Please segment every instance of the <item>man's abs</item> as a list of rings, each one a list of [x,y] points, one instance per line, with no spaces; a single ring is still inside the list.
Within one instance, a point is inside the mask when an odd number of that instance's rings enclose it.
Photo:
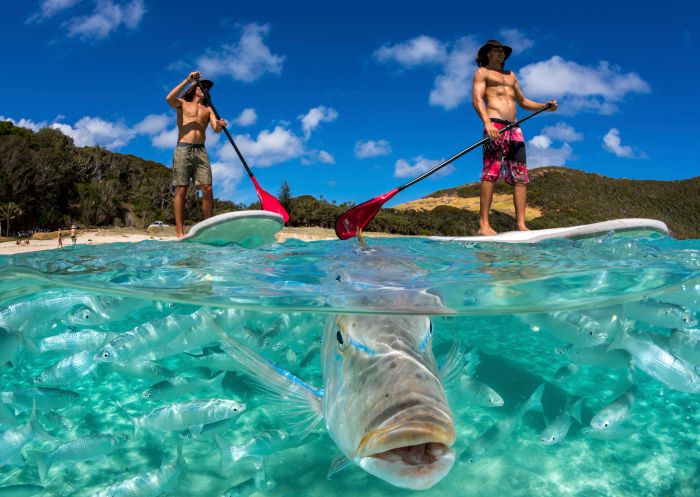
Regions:
[[[177,121],[178,127],[178,142],[183,142],[197,144],[204,144],[206,137],[206,128],[209,122],[209,118],[208,111],[205,116],[203,109],[209,110],[194,104],[186,104],[182,108],[178,109],[178,117]]]

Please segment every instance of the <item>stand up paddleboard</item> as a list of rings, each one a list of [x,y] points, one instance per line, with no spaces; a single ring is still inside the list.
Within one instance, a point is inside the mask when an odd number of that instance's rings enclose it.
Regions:
[[[195,242],[218,246],[234,244],[247,248],[255,248],[275,241],[275,234],[285,226],[281,215],[267,211],[257,210],[224,213],[207,219],[194,225],[186,235],[177,241],[184,242]]]
[[[446,237],[442,236],[428,237],[433,240],[485,243],[489,242],[500,243],[535,243],[549,239],[568,238],[573,239],[594,237],[611,233],[616,234],[621,233],[627,236],[648,236],[654,234],[669,235],[667,225],[659,220],[630,218],[614,220],[591,224],[570,227],[523,231],[516,231],[506,232],[491,236]]]

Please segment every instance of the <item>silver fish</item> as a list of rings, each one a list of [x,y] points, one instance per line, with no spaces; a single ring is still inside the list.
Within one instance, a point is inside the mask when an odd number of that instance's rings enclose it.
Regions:
[[[584,347],[580,348],[570,347],[563,349],[565,356],[575,363],[614,369],[624,369],[630,367],[631,356],[624,350],[608,350],[609,344],[603,344],[593,347]]]
[[[143,397],[153,400],[161,400],[208,389],[221,390],[222,386],[221,384],[224,378],[225,374],[221,372],[211,379],[205,380],[199,378],[183,377],[177,377],[159,382],[146,389],[142,394]]]
[[[273,397],[299,407],[304,405],[309,415],[306,432],[310,432],[323,419],[330,436],[346,457],[332,469],[338,470],[352,462],[371,474],[399,487],[414,489],[430,488],[444,477],[452,467],[455,457],[451,446],[455,439],[454,423],[432,350],[432,324],[427,316],[377,315],[355,314],[331,318],[324,332],[322,351],[324,389],[320,390],[272,364],[238,341],[222,335],[222,348],[240,363],[240,369]]]
[[[610,346],[608,350],[623,349],[631,354],[634,366],[674,390],[689,393],[700,393],[700,377],[688,363],[679,359],[663,347],[656,343],[650,335],[632,332],[629,328],[630,322],[619,332],[614,341]]]
[[[36,495],[40,493],[44,490],[43,486],[32,484],[15,484],[17,485],[12,485],[0,487],[0,497],[30,497]]]
[[[30,411],[34,405],[37,410],[45,410],[60,409],[65,407],[79,398],[79,396],[76,392],[54,388],[31,387],[19,390],[0,392],[0,401],[13,407],[19,410]]]
[[[114,338],[114,333],[105,332],[94,330],[83,330],[79,331],[71,331],[44,338],[38,342],[37,348],[40,353],[52,351],[65,351],[75,353],[87,350],[94,350],[100,347]]]
[[[462,463],[467,463],[471,464],[477,462],[487,455],[490,454],[501,445],[504,440],[508,438],[526,412],[533,410],[542,410],[541,399],[544,388],[544,384],[539,386],[526,402],[521,406],[517,408],[513,414],[497,422],[470,444],[466,450],[460,455],[459,460]]]
[[[277,486],[275,481],[267,478],[264,471],[258,471],[253,478],[250,478],[230,488],[223,493],[221,497],[248,497],[256,492],[264,493],[272,490]]]
[[[30,458],[34,460],[37,464],[41,482],[45,480],[52,466],[57,463],[61,462],[65,463],[87,461],[110,454],[118,449],[128,441],[129,437],[125,434],[98,434],[85,436],[61,445],[49,453],[44,453],[36,451],[29,453]]]
[[[696,372],[700,372],[700,337],[696,338],[682,331],[674,330],[671,335],[669,342],[669,351],[677,357],[691,364]]]
[[[243,445],[232,445],[224,440],[219,436],[215,434],[215,440],[219,448],[221,457],[221,466],[222,470],[229,467],[244,458],[248,457],[259,458],[261,459],[275,453],[305,445],[314,441],[318,436],[318,434],[311,434],[301,439],[281,430],[269,430],[255,437]]]
[[[24,461],[21,455],[22,448],[38,436],[50,441],[52,438],[40,425],[37,421],[34,409],[27,423],[23,426],[6,430],[0,433],[0,467],[6,464],[18,466],[24,466]]]
[[[185,439],[191,439],[210,436],[220,433],[226,430],[238,421],[238,417],[234,417],[214,422],[203,425],[199,433],[194,433],[189,430],[185,430],[180,434],[180,438]]]
[[[182,444],[179,444],[175,461],[166,465],[165,459],[159,468],[125,480],[110,486],[95,494],[94,497],[157,497],[173,488],[187,468],[187,464],[182,455]]]
[[[567,397],[567,404],[563,411],[550,423],[546,427],[542,432],[540,438],[540,442],[545,445],[552,445],[560,443],[567,435],[570,427],[574,419],[581,425],[581,417],[582,403],[583,399],[579,399],[575,404],[569,406],[569,400]]]
[[[624,392],[609,404],[604,407],[593,416],[590,424],[591,428],[596,430],[613,429],[629,418],[633,406],[635,401],[638,390],[636,384],[632,383]]]
[[[203,425],[237,416],[246,410],[246,405],[233,400],[219,399],[207,399],[205,400],[194,400],[171,404],[155,409],[148,414],[132,419],[134,424],[135,432],[140,428],[155,431],[171,431],[189,429],[199,434]]]
[[[467,401],[483,407],[500,407],[504,405],[504,400],[495,390],[488,385],[474,377],[477,368],[480,363],[480,359],[478,353],[477,348],[474,346],[467,356],[468,363],[464,367],[463,374],[459,379],[459,386],[458,388],[461,398]]]
[[[599,326],[598,323],[589,317],[580,313],[565,311],[558,311],[549,313],[536,313],[523,315],[523,319],[528,323],[533,331],[543,331],[547,334],[564,343],[571,344],[575,347],[592,347],[606,342],[610,334]]]
[[[176,376],[174,372],[154,362],[143,360],[135,359],[125,363],[117,362],[103,363],[105,371],[118,373],[118,374],[139,379],[148,380],[165,380],[173,378]]]
[[[54,365],[41,372],[35,379],[35,383],[47,386],[54,386],[78,383],[86,376],[95,372],[98,366],[93,359],[93,352],[89,350],[74,354],[63,359]]]
[[[628,438],[646,429],[651,423],[642,423],[623,422],[609,429],[604,429],[600,430],[592,427],[586,427],[581,430],[583,434],[589,437],[600,440],[616,440]]]
[[[637,302],[632,302],[624,304],[624,313],[626,318],[643,322],[655,326],[666,328],[677,328],[681,329],[696,326],[697,322],[690,311],[684,307],[657,301],[652,299],[647,299]]]
[[[39,420],[42,425],[51,429],[64,429],[70,431],[74,429],[75,425],[72,421],[59,413],[55,411],[46,411],[48,412],[38,413],[37,416]]]

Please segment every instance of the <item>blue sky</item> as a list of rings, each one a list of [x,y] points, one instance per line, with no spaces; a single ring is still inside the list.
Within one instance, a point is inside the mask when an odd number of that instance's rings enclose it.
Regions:
[[[560,100],[560,111],[540,115],[524,125],[529,166],[561,165],[614,177],[669,180],[700,175],[696,148],[699,108],[697,92],[700,7],[694,2],[669,2],[644,5],[640,2],[482,2],[275,2],[115,0],[45,0],[37,2],[6,2],[0,24],[6,42],[0,58],[6,87],[0,117],[31,128],[54,125],[73,137],[77,145],[100,145],[117,152],[134,154],[170,166],[175,140],[175,115],[163,99],[169,90],[196,68],[216,83],[211,96],[264,189],[276,195],[283,180],[290,184],[293,195],[309,194],[330,200],[361,202],[393,189],[481,138],[482,126],[470,102],[475,53],[486,39],[497,38],[515,49],[506,66],[515,71],[526,96],[536,101]],[[244,202],[256,200],[255,193],[224,134],[207,138],[217,197]],[[434,176],[399,194],[389,205],[405,202],[440,189],[479,180],[482,154],[477,149]]]

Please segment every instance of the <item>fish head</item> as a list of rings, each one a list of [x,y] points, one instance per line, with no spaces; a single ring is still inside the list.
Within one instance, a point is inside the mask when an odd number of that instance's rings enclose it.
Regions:
[[[559,431],[551,428],[547,427],[542,433],[540,437],[540,442],[544,445],[553,445],[558,443],[560,439],[560,435]]]
[[[107,344],[96,352],[94,356],[94,360],[98,362],[112,363],[118,360],[118,354],[116,349],[112,344]]]
[[[65,324],[83,326],[99,324],[105,322],[105,317],[87,305],[80,304],[73,307],[69,312],[65,319],[63,320]]]
[[[590,425],[592,429],[597,430],[606,430],[612,427],[615,420],[604,411],[595,415],[591,420]]]
[[[324,334],[323,357],[324,371],[324,412],[329,433],[346,456],[369,473],[399,487],[413,489],[427,489],[441,480],[451,469],[456,455],[451,447],[455,440],[454,420],[447,402],[432,349],[432,324],[427,316],[375,315],[341,315],[330,323]]]

